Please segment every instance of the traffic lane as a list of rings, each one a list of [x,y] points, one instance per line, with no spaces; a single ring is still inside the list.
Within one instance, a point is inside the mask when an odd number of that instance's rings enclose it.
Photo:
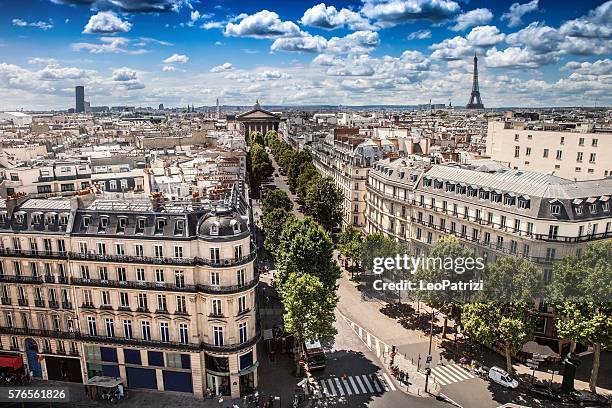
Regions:
[[[322,342],[327,351],[327,367],[323,370],[314,372],[313,376],[319,381],[324,380],[329,393],[332,389],[336,395],[318,400],[315,406],[320,407],[332,407],[339,406],[354,407],[358,406],[377,407],[431,407],[435,408],[449,407],[449,404],[430,398],[423,398],[409,395],[400,390],[398,384],[392,380],[372,351],[358,338],[347,323],[336,313],[336,320],[335,327],[338,332],[332,342]],[[380,391],[375,390],[375,384],[371,384],[373,393],[366,389],[365,381],[373,375],[383,377],[386,381],[392,381],[392,389],[390,385],[388,390],[383,390],[384,384],[379,382]],[[348,395],[348,389],[366,390],[369,392]],[[351,387],[338,386],[338,382],[344,385],[343,375]],[[339,389],[344,391],[344,395],[340,395]]]
[[[532,397],[528,394],[526,385],[521,385],[518,389],[514,390],[508,389],[498,384],[479,378],[472,379],[441,386],[441,392],[457,403],[465,408],[495,408],[507,403],[512,403],[533,408],[550,408],[573,407],[574,405],[567,403],[549,401]]]

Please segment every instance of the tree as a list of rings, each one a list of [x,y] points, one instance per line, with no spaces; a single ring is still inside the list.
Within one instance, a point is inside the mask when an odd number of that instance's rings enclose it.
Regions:
[[[488,264],[485,271],[483,291],[480,294],[481,300],[492,301],[515,302],[522,302],[528,304],[533,304],[543,297],[544,290],[544,286],[541,273],[535,264],[522,258],[514,256],[500,257],[496,262]]]
[[[259,144],[253,144],[250,150],[252,169],[256,184],[260,184],[262,180],[263,180],[273,175],[273,167],[270,159],[264,148]]]
[[[312,162],[312,158],[310,152],[307,150],[302,150],[292,154],[291,161],[288,165],[288,168],[284,167],[287,171],[288,183],[291,190],[293,192],[295,191],[297,180],[304,166]]]
[[[293,202],[285,191],[277,189],[275,189],[267,192],[262,202],[262,209],[264,214],[270,212],[275,209],[282,209],[288,212],[293,209]]]
[[[282,208],[276,208],[263,214],[262,222],[265,230],[266,236],[264,244],[266,250],[275,256],[280,242],[280,237],[285,224],[288,220],[292,220],[294,216]]]
[[[259,144],[259,145],[263,146],[265,142],[264,137],[262,133],[258,131],[251,131],[249,134],[249,143],[252,147],[255,144]]]
[[[553,279],[548,288],[548,299],[556,308],[556,326],[559,336],[572,340],[572,352],[576,341],[593,347],[593,365],[589,383],[591,391],[595,392],[599,371],[602,347],[612,347],[612,337],[612,288],[610,284],[612,280],[612,239],[589,244],[580,258],[574,257],[567,257],[553,265]]]
[[[304,167],[298,177],[296,185],[296,193],[302,202],[306,202],[307,191],[311,184],[317,182],[321,177],[319,173],[316,169],[312,163],[307,163]]]
[[[525,343],[533,338],[534,325],[533,318],[526,304],[521,302],[504,303],[500,302],[474,302],[464,304],[461,313],[461,320],[464,330],[471,338],[480,343],[489,346],[499,343],[503,345],[507,363],[506,372],[513,373],[511,355],[519,351]]]
[[[330,177],[326,177],[318,179],[309,185],[306,197],[306,206],[309,212],[326,230],[331,231],[333,227],[342,222],[342,206],[344,199],[342,191],[338,188]]]
[[[428,258],[439,260],[439,262],[427,263],[417,270],[414,277],[414,281],[435,282],[440,282],[447,280],[452,283],[468,282],[474,279],[477,271],[475,263],[470,262],[470,268],[466,268],[466,260],[475,258],[473,252],[461,246],[458,239],[453,236],[445,236],[439,239],[430,253]],[[448,314],[456,314],[461,304],[469,300],[474,292],[465,291],[450,290],[431,291],[425,290],[419,292],[419,299],[425,301],[427,305],[444,313],[444,318],[442,332],[442,338],[446,337]]]
[[[289,167],[290,167],[292,162],[293,162],[294,152],[290,147],[284,146],[278,151],[278,152],[275,156],[277,160],[279,165],[286,171],[288,171]]]
[[[358,262],[361,258],[362,248],[362,237],[360,232],[355,228],[349,225],[343,231],[339,239],[338,248],[339,250],[345,258],[354,264],[357,260]]]
[[[293,272],[288,275],[285,284],[281,287],[280,294],[286,312],[283,316],[285,331],[293,336],[301,348],[303,344],[307,340],[334,336],[336,332],[334,326],[335,318],[334,309],[338,300],[333,292],[328,290],[325,286],[317,277],[308,274]]]
[[[264,137],[265,143],[268,146],[275,143],[278,139],[279,140],[277,132],[273,130],[269,130],[271,131],[267,131]]]
[[[383,233],[372,233],[366,235],[362,243],[361,256],[361,263],[363,268],[369,272],[373,272],[374,262],[375,258],[381,258],[394,257],[398,252],[398,246],[396,242]]]
[[[276,280],[281,287],[291,272],[303,273],[317,276],[325,287],[332,291],[336,289],[336,282],[341,274],[339,267],[332,259],[333,253],[333,244],[326,231],[310,217],[306,217],[302,220],[292,219],[285,223],[279,240],[279,244],[276,252],[278,273]]]

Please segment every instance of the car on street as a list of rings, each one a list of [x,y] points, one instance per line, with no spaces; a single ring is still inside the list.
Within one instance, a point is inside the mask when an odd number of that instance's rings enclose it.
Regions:
[[[551,401],[562,401],[562,398],[560,394],[550,387],[546,385],[538,384],[532,384],[528,390],[529,395],[539,399],[543,399]]]
[[[514,379],[505,371],[499,367],[494,366],[489,369],[489,379],[494,382],[499,384],[507,388],[514,389],[518,388],[518,380]]]
[[[580,406],[589,407],[608,407],[612,406],[612,402],[606,398],[590,392],[584,391],[572,391],[569,396],[572,401]]]

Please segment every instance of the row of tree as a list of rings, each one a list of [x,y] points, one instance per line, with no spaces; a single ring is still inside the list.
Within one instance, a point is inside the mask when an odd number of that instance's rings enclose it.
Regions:
[[[569,256],[553,265],[553,279],[549,285],[544,284],[541,273],[535,264],[522,258],[511,256],[498,258],[495,262],[488,263],[480,276],[476,270],[459,273],[439,267],[421,268],[411,277],[402,277],[416,281],[437,282],[444,280],[467,282],[482,276],[484,289],[476,293],[449,291],[420,291],[415,294],[431,307],[453,317],[471,339],[487,346],[501,346],[506,357],[508,372],[512,371],[511,356],[519,352],[524,344],[534,338],[536,322],[539,316],[537,308],[537,299],[543,299],[555,308],[555,324],[558,337],[572,341],[572,352],[576,342],[593,347],[594,357],[590,381],[590,390],[595,391],[600,363],[601,351],[612,347],[612,239],[589,244],[581,257]],[[349,227],[343,231],[339,241],[339,250],[350,261],[363,263],[364,269],[372,271],[373,257],[386,257],[408,252],[406,247],[379,233],[363,236],[357,231]],[[428,256],[434,258],[450,259],[473,258],[475,254],[461,246],[456,237],[448,236],[439,240]],[[445,318],[443,329],[444,336],[447,323]]]
[[[272,176],[273,172],[273,166],[271,160],[266,151],[264,146],[265,144],[265,140],[263,134],[258,131],[254,131],[249,134],[249,140],[251,163],[254,180],[257,185],[260,185],[262,181]]]
[[[276,132],[268,132],[265,139],[275,158],[287,175],[287,181],[291,192],[297,194],[298,198],[305,208],[306,213],[310,215],[328,231],[342,222],[342,208],[344,197],[342,191],[336,187],[333,180],[328,177],[322,177],[313,164],[311,154],[308,150],[294,151],[290,145],[280,139]]]

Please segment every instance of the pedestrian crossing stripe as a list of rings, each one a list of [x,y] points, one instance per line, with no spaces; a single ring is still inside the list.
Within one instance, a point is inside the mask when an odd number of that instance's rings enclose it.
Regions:
[[[438,366],[434,367],[431,371],[433,376],[437,382],[441,385],[447,385],[475,378],[476,377],[457,364],[451,364],[450,365]]]
[[[390,378],[385,372],[381,374],[368,374],[349,376],[345,379],[336,377],[318,380],[321,390],[324,396],[338,396],[381,393],[391,391],[396,391],[396,387],[392,382]]]

